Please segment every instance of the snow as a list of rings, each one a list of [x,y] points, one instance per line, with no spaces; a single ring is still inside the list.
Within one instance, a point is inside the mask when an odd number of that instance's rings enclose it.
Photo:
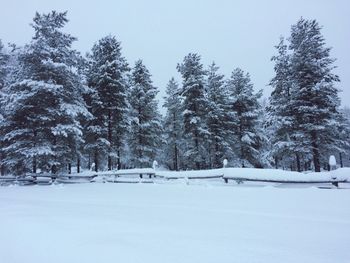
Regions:
[[[0,262],[13,263],[61,263],[92,262],[154,263],[173,262],[189,263],[198,262],[204,263],[259,262],[319,262],[333,262],[342,263],[349,262],[350,252],[348,248],[350,241],[350,211],[348,207],[350,200],[349,190],[308,188],[295,188],[256,187],[228,184],[216,185],[156,184],[106,184],[93,183],[45,186],[0,187]]]
[[[212,177],[219,176],[217,177],[223,176],[223,169],[213,169],[211,170],[203,170],[197,171],[199,170],[183,171],[177,171],[179,172],[173,171],[156,171],[156,175],[167,179],[185,178],[189,178],[198,177],[198,178],[205,177]]]
[[[331,155],[329,158],[329,165],[332,166],[336,166],[336,159],[334,155]]]
[[[275,169],[265,169],[243,168],[225,168],[224,173],[224,178],[234,178],[261,179],[265,180],[286,181],[298,181],[313,182],[324,181],[341,180],[345,180],[350,181],[350,168],[342,168],[328,172],[322,172],[318,173],[314,172],[308,173],[301,173],[293,171],[283,171]]]
[[[244,168],[222,168],[218,169],[195,171],[182,171],[178,172],[172,171],[156,171],[156,176],[172,179],[176,178],[207,177],[223,176],[223,178],[247,179],[256,180],[286,181],[305,182],[313,182],[339,180],[346,180],[350,181],[350,168],[342,168],[328,172],[314,173],[315,172],[307,173],[301,173],[293,171],[286,171],[274,169],[266,169]]]

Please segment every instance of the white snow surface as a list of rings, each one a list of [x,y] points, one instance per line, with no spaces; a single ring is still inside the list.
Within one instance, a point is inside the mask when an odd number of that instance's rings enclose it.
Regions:
[[[321,181],[344,180],[350,180],[350,168],[340,168],[336,170],[331,171],[319,172],[301,173],[293,171],[286,171],[274,169],[265,169],[243,168],[225,168],[223,173],[225,178],[237,178],[260,179],[266,180],[287,181],[299,181],[312,182]]]
[[[218,169],[195,171],[182,171],[178,172],[170,171],[156,171],[156,175],[166,178],[177,178],[200,177],[204,177],[217,176],[221,175],[225,178],[235,178],[263,180],[290,181],[295,181],[299,182],[301,181],[310,182],[323,181],[342,180],[346,180],[350,181],[350,168],[340,168],[336,170],[318,173],[313,172],[309,173],[301,173],[293,171],[286,171],[275,169],[266,169],[244,168],[222,168]]]
[[[0,187],[0,262],[9,263],[61,263],[92,262],[154,263],[175,262],[187,263],[199,262],[203,263],[262,262],[274,263],[303,262],[332,262],[343,263],[350,261],[350,191],[346,189],[319,189],[315,187],[299,188],[282,188],[267,186],[254,187],[248,184],[186,184],[179,180],[166,183],[144,184],[128,184],[98,183],[40,186],[20,186]]]

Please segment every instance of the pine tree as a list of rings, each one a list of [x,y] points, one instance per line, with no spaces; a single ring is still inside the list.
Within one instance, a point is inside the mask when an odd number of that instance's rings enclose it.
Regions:
[[[7,65],[9,58],[9,56],[5,50],[1,40],[0,38],[0,91],[1,91],[5,84],[5,79],[7,72]]]
[[[184,129],[184,136],[186,140],[187,149],[184,155],[188,160],[188,167],[197,169],[206,168],[207,166],[207,155],[208,150],[206,147],[205,141],[209,138],[209,134],[206,123],[207,122],[206,117],[208,103],[205,90],[205,84],[204,80],[205,72],[201,63],[199,55],[189,53],[184,59],[182,64],[178,64],[177,69],[181,73],[183,80],[181,94],[184,99],[183,103]]]
[[[5,114],[4,110],[5,108],[4,99],[4,95],[3,90],[5,85],[6,77],[8,70],[7,66],[9,59],[9,55],[5,52],[4,47],[0,39],[0,175],[3,175],[5,172],[5,165],[3,164],[4,154],[3,149],[5,145],[3,139],[3,137],[5,133],[6,125],[6,121],[4,116]]]
[[[270,118],[270,124],[273,125],[272,151],[271,153],[275,161],[275,166],[278,167],[279,163],[285,166],[291,166],[291,162],[294,162],[294,158],[291,157],[295,155],[297,170],[301,172],[301,158],[307,159],[309,155],[308,149],[306,146],[307,142],[300,130],[296,121],[294,108],[291,102],[292,98],[293,81],[290,58],[290,54],[288,54],[288,47],[285,43],[283,38],[281,38],[280,42],[276,47],[278,54],[272,57],[272,59],[275,63],[274,69],[275,71],[275,75],[270,84],[273,88],[270,98],[269,112]]]
[[[230,110],[229,98],[224,79],[224,75],[218,74],[219,67],[213,62],[208,69],[206,87],[208,95],[208,103],[207,124],[210,135],[209,144],[210,142],[209,149],[211,168],[217,168],[222,167],[222,163],[224,158],[230,159],[232,150],[229,142],[233,134],[231,128],[234,120],[234,116]]]
[[[87,146],[88,152],[93,152],[95,161],[95,169],[98,170],[98,156],[102,153],[106,153],[108,157],[107,164],[108,170],[112,170],[112,159],[114,156],[117,160],[117,167],[120,168],[120,158],[128,122],[127,118],[128,108],[129,107],[127,98],[128,94],[128,84],[127,73],[129,70],[128,65],[124,57],[122,57],[120,43],[112,36],[108,36],[103,38],[96,44],[92,47],[92,53],[89,57],[88,84],[93,90],[90,99],[88,100],[90,109],[95,118],[91,121],[87,129],[92,141]]]
[[[334,83],[339,81],[339,77],[331,72],[334,68],[334,59],[330,57],[330,48],[326,47],[325,40],[321,33],[321,28],[315,20],[306,20],[302,18],[296,24],[292,26],[289,49],[291,50],[291,75],[293,79],[293,89],[291,95],[291,106],[294,111],[294,120],[299,130],[299,134],[309,141],[308,146],[312,153],[314,166],[316,172],[320,172],[321,167],[322,153],[331,147],[339,144],[339,135],[335,132],[341,124],[338,120],[341,118],[339,111],[339,107],[340,101]]]
[[[4,139],[8,145],[5,149],[6,156],[5,163],[12,167],[17,168],[17,172],[22,173],[28,171],[29,167],[32,172],[36,172],[38,167],[43,171],[51,170],[53,174],[63,169],[65,165],[70,163],[76,155],[76,146],[82,139],[82,128],[76,116],[90,116],[81,95],[85,88],[81,83],[81,77],[78,73],[77,67],[80,57],[78,53],[70,47],[75,40],[70,34],[63,33],[60,29],[67,23],[66,12],[60,13],[54,11],[43,15],[36,13],[32,26],[36,32],[30,44],[26,46],[19,55],[19,68],[16,75],[16,80],[6,90],[6,107],[11,110],[6,111],[6,118],[11,124],[10,130],[5,134]]]
[[[183,140],[183,127],[182,104],[182,100],[180,96],[180,89],[178,84],[173,77],[169,82],[166,89],[166,93],[165,102],[163,106],[167,109],[166,114],[164,121],[165,145],[164,143],[165,151],[165,163],[169,164],[170,169],[174,170],[178,170],[182,168],[183,156],[184,141]]]
[[[129,137],[129,145],[131,153],[131,158],[133,166],[140,168],[151,167],[153,162],[157,156],[158,150],[162,142],[161,136],[162,132],[161,119],[158,109],[157,101],[155,98],[158,92],[156,88],[153,85],[150,73],[140,59],[135,64],[135,66],[132,71],[131,78],[131,86],[130,99],[131,109],[130,116],[131,114]]]
[[[233,71],[230,79],[228,80],[227,85],[230,92],[231,105],[236,121],[232,128],[234,132],[235,136],[232,142],[232,147],[237,156],[242,167],[250,166],[259,167],[263,167],[259,159],[259,149],[264,138],[262,133],[258,129],[259,125],[260,105],[258,101],[262,94],[261,90],[255,94],[253,92],[253,85],[251,84],[250,77],[248,73],[245,74],[241,69],[238,68]]]

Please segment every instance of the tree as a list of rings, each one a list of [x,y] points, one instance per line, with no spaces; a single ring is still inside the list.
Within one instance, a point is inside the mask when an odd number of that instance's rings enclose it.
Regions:
[[[95,153],[95,169],[98,170],[98,152],[106,152],[108,157],[107,164],[108,170],[112,170],[112,159],[114,156],[117,160],[117,167],[120,168],[120,157],[125,137],[125,133],[128,123],[127,117],[128,111],[128,84],[127,73],[129,70],[127,62],[121,53],[120,43],[112,36],[108,36],[101,39],[98,43],[93,46],[91,55],[89,56],[88,84],[93,90],[89,100],[90,112],[94,115],[94,119],[92,119],[88,128],[92,141],[87,147]]]
[[[275,63],[274,69],[276,74],[269,84],[273,89],[270,98],[270,103],[268,108],[270,119],[268,124],[273,125],[272,147],[272,151],[271,153],[275,161],[276,169],[279,163],[283,165],[291,166],[290,162],[295,160],[290,156],[295,156],[298,171],[301,171],[301,163],[300,159],[303,157],[306,158],[309,154],[308,149],[306,146],[306,139],[300,131],[298,124],[295,117],[295,111],[291,102],[292,98],[293,82],[291,64],[291,56],[288,52],[288,47],[282,37],[279,43],[276,47],[278,54],[272,57],[272,59]]]
[[[184,154],[185,158],[188,158],[189,168],[193,168],[197,169],[206,168],[207,150],[205,142],[209,135],[206,123],[206,114],[208,103],[206,96],[204,81],[205,72],[201,63],[199,55],[190,53],[184,58],[183,63],[177,65],[177,69],[181,73],[183,81],[182,88],[180,93],[183,97],[184,134],[188,148]]]
[[[153,86],[150,73],[140,59],[135,64],[135,66],[132,71],[131,78],[131,85],[130,100],[131,110],[130,115],[131,115],[129,135],[129,145],[131,153],[133,166],[142,168],[151,166],[157,155],[158,150],[161,145],[161,139],[160,135],[162,134],[161,120],[157,105],[156,94],[158,93],[157,88]]]
[[[234,115],[230,109],[229,98],[224,79],[224,75],[218,74],[219,67],[213,62],[208,69],[206,87],[208,99],[207,125],[210,136],[209,143],[210,141],[209,150],[211,167],[216,168],[222,167],[223,158],[228,158],[232,150],[229,142],[233,134],[231,128],[234,121]]]
[[[9,58],[9,56],[5,50],[1,40],[0,38],[0,91],[1,91],[5,84],[5,80],[7,73],[7,66]]]
[[[250,77],[248,73],[245,74],[241,69],[237,68],[232,73],[231,77],[227,83],[228,89],[230,93],[231,105],[236,121],[232,128],[234,132],[234,139],[232,142],[232,147],[239,159],[242,167],[250,166],[259,167],[263,167],[259,159],[259,149],[265,136],[258,130],[259,125],[260,105],[258,101],[262,94],[261,90],[255,94],[253,92],[253,85],[251,84]]]
[[[71,47],[76,38],[59,30],[67,23],[66,12],[62,13],[52,11],[51,13],[43,14],[36,13],[32,26],[35,30],[35,34],[30,44],[26,45],[19,55],[19,66],[14,82],[6,88],[6,105],[7,109],[5,117],[11,125],[9,131],[3,136],[8,146],[4,149],[6,156],[5,161],[9,166],[17,168],[19,174],[27,171],[30,164],[31,171],[35,173],[39,167],[42,171],[50,171],[56,173],[70,163],[76,154],[77,145],[82,139],[82,128],[76,116],[90,117],[81,95],[85,88],[81,83],[81,77],[78,73],[77,66],[81,56]]]
[[[166,114],[164,121],[165,145],[165,162],[169,163],[169,160],[171,160],[170,168],[174,170],[179,170],[182,166],[182,160],[184,144],[183,137],[183,125],[182,104],[182,100],[180,96],[180,89],[178,84],[173,77],[168,83],[166,90],[165,102],[163,106],[167,109]]]
[[[335,59],[330,57],[330,48],[326,47],[325,40],[321,33],[321,28],[316,20],[306,20],[302,18],[291,28],[290,44],[288,48],[292,51],[291,58],[291,73],[293,84],[293,89],[291,93],[291,106],[294,110],[294,120],[298,128],[299,134],[309,141],[308,146],[312,153],[314,166],[316,172],[320,172],[321,166],[321,155],[327,148],[339,145],[339,135],[335,131],[340,129],[341,123],[337,120],[341,119],[339,108],[340,101],[338,95],[338,91],[334,84],[339,81],[339,77],[333,73]]]
[[[6,77],[8,72],[8,68],[9,56],[5,50],[1,40],[0,41],[0,175],[3,175],[5,172],[5,167],[3,163],[4,155],[3,149],[4,145],[3,137],[5,133],[6,125],[6,121],[4,117],[5,114],[4,109],[5,108],[4,101],[4,95],[3,90],[5,85]]]

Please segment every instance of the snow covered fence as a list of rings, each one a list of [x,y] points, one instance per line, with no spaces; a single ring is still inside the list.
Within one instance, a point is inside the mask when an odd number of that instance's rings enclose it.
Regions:
[[[301,173],[292,171],[288,171],[273,169],[266,169],[244,168],[225,168],[225,170],[223,178],[227,184],[229,180],[234,180],[238,182],[249,181],[265,182],[278,183],[333,183],[336,187],[340,183],[350,182],[350,168],[342,168],[328,172],[313,173]]]
[[[156,173],[156,177],[163,178],[168,180],[181,179],[208,179],[223,178],[224,172],[223,174],[223,169],[212,169],[210,170],[189,171],[157,171]]]
[[[141,168],[139,169],[129,169],[114,171],[99,172],[87,171],[80,174],[63,175],[39,174],[32,174],[24,178],[14,177],[0,177],[0,183],[5,184],[15,183],[22,184],[26,184],[45,183],[49,184],[55,181],[62,183],[73,183],[90,182],[94,181],[99,182],[140,183],[151,183],[158,179],[169,180],[183,179],[187,180],[196,179],[206,180],[213,179],[223,179],[227,184],[230,179],[239,183],[247,181],[278,183],[329,183],[336,186],[340,183],[350,182],[350,168],[342,168],[328,172],[314,173],[303,173],[273,169],[237,168],[227,168],[193,171],[160,171],[150,168]]]

